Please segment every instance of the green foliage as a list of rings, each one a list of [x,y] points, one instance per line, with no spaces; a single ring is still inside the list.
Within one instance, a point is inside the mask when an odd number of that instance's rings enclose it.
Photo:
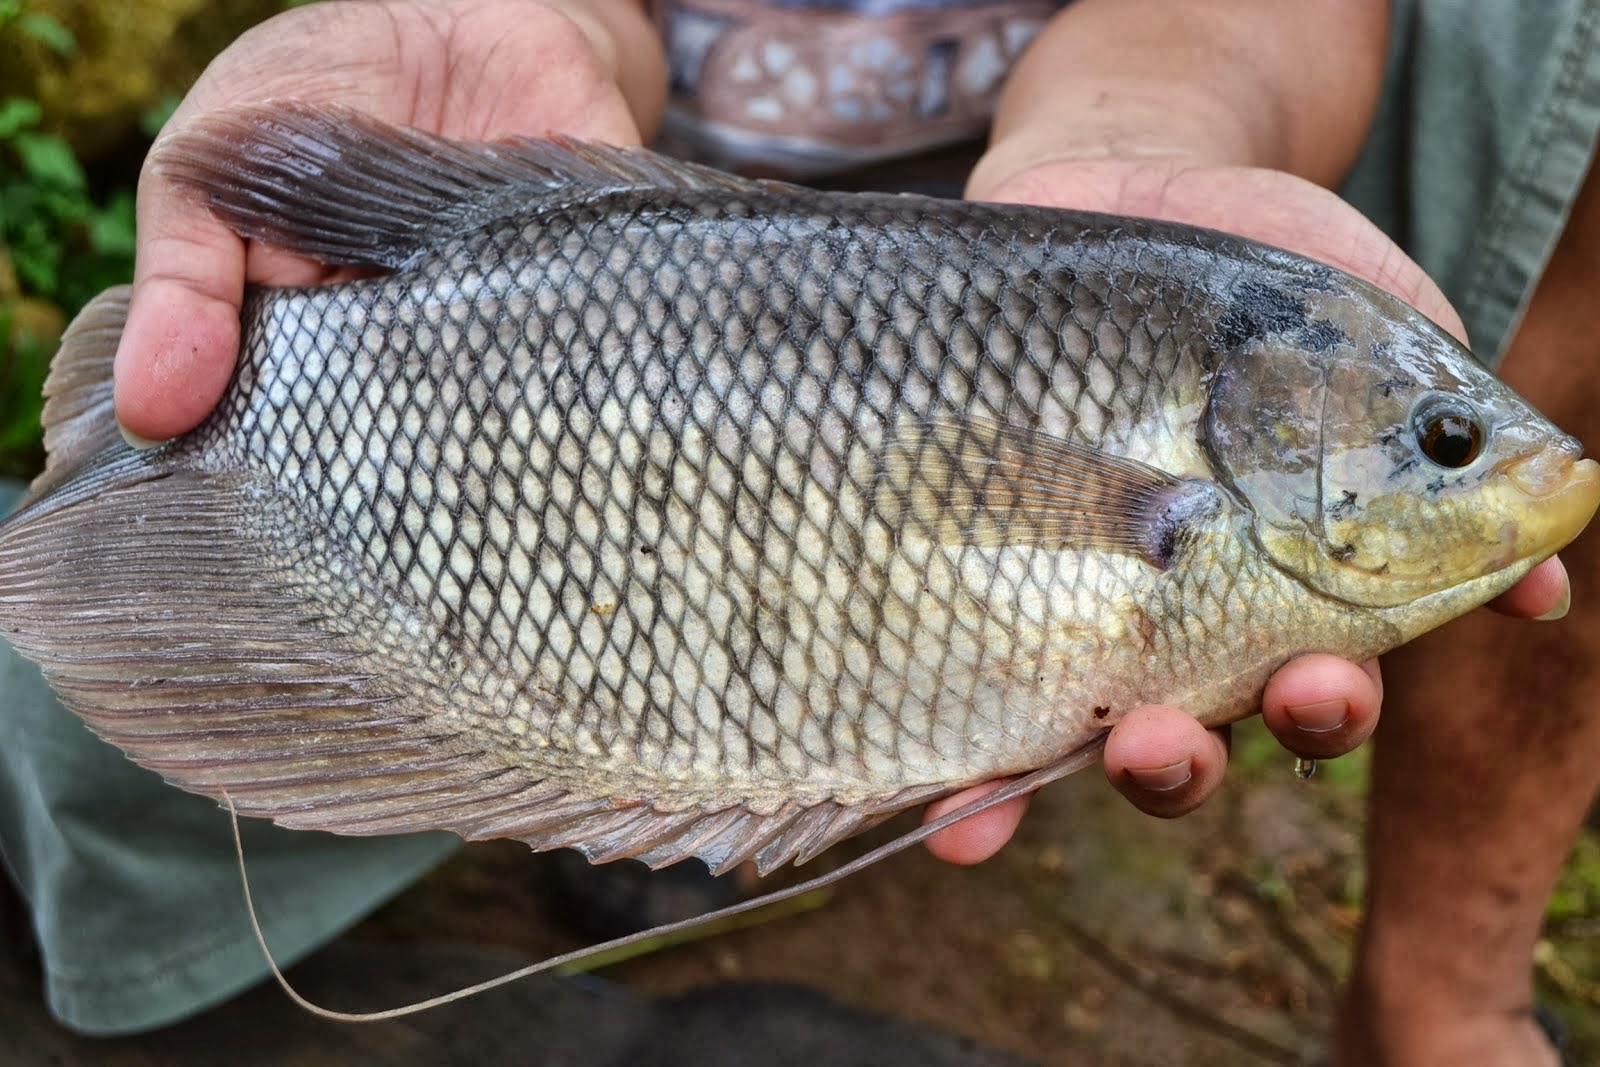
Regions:
[[[70,313],[107,285],[126,280],[131,274],[134,216],[132,192],[123,190],[96,204],[83,171],[64,139],[35,129],[38,107],[26,99],[0,100],[0,245],[5,247],[24,290],[48,299]]]
[[[1234,724],[1232,752],[1230,762],[1232,772],[1254,781],[1274,779],[1289,781],[1293,775],[1294,758],[1276,741],[1258,716]],[[1325,789],[1337,795],[1360,795],[1365,791],[1370,773],[1368,748],[1364,746],[1354,752],[1334,760],[1318,760],[1312,779],[1305,785],[1309,789]]]
[[[37,123],[41,116],[41,110],[36,101],[18,98],[10,98],[0,102],[0,139],[9,140],[25,129]]]
[[[1584,833],[1576,843],[1548,905],[1547,918],[1555,924],[1577,920],[1591,920],[1600,915],[1600,833],[1589,831]]]
[[[12,26],[25,37],[38,42],[57,54],[67,58],[77,52],[77,43],[72,31],[49,14],[28,10],[24,0],[0,0],[0,28]]]
[[[101,289],[131,278],[134,243],[134,195],[128,188],[97,198],[80,163],[62,137],[39,128],[42,107],[24,96],[0,100],[0,473],[28,473],[40,459],[40,392],[56,339],[48,324],[60,324],[50,306],[69,317]],[[65,57],[76,51],[76,40],[67,28],[50,16],[27,10],[24,0],[0,0],[0,31],[14,31]],[[154,117],[159,125],[170,113],[170,108]]]
[[[29,475],[41,460],[40,420],[43,404],[42,389],[53,342],[16,329],[14,310],[0,305],[0,474],[19,476]]]
[[[42,43],[61,56],[72,56],[76,51],[76,41],[71,31],[49,15],[39,13],[25,12],[20,15],[17,21],[19,29],[27,36]]]

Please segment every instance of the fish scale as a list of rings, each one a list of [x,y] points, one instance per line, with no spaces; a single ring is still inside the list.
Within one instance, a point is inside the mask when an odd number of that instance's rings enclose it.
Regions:
[[[292,442],[265,452],[266,470],[396,593],[412,592],[441,640],[503,664],[509,674],[576,697],[552,720],[525,701],[502,728],[549,750],[607,754],[609,769],[648,768],[668,783],[717,777],[761,791],[802,783],[829,794],[1001,773],[1047,758],[1088,710],[1074,693],[1026,702],[984,677],[985,662],[1006,662],[1009,675],[1037,679],[1049,658],[1073,658],[1051,635],[1069,618],[1111,614],[1136,583],[1064,566],[1061,552],[1025,548],[1014,571],[994,561],[1005,549],[938,545],[913,523],[889,525],[873,502],[874,454],[896,419],[972,414],[1031,422],[1066,434],[1089,407],[1106,437],[1130,433],[1144,389],[1095,394],[1094,382],[1127,376],[1125,347],[1086,343],[1114,315],[1115,292],[1096,293],[1051,263],[1044,243],[1010,242],[998,262],[935,266],[934,253],[974,224],[938,231],[874,208],[818,226],[761,202],[709,205],[686,222],[610,206],[539,219],[540,241],[524,225],[501,228],[400,278],[350,288],[263,295],[234,394],[255,402],[199,434],[188,447],[242,456],[259,440]],[[504,345],[494,317],[520,293],[547,310]],[[875,262],[890,288],[822,278],[821,265],[840,259]],[[740,303],[766,309],[739,338],[694,336]],[[384,467],[365,454],[374,426],[390,425],[412,445]],[[620,292],[638,289],[638,263],[655,276],[636,316],[614,314]],[[501,455],[497,425],[534,427],[525,449]],[[1071,338],[1071,321],[1083,340],[1041,348],[1024,340],[1034,324]],[[501,555],[486,533],[497,525],[535,538]],[[972,384],[959,408],[934,384],[953,378]],[[718,243],[740,253],[739,271],[714,269]],[[498,478],[515,484],[513,508],[489,490]],[[384,330],[376,345],[351,349],[372,323]],[[764,586],[790,593],[771,608],[754,592]],[[812,250],[798,278],[778,268]],[[984,346],[953,325],[983,323]],[[395,380],[405,380],[404,404],[390,415]],[[975,748],[1000,748],[1007,763],[992,765]],[[373,490],[405,479],[398,500]],[[464,715],[492,717],[494,707],[467,705]],[[500,251],[532,245],[533,257]]]
[[[127,296],[109,293],[73,327],[51,382],[51,465],[0,539],[0,628],[40,661],[65,700],[99,731],[178,783],[292,825],[366,834],[438,827],[662,863],[697,854],[716,866],[803,858],[906,805],[1081,752],[1135,706],[1164,701],[1217,725],[1251,712],[1271,671],[1306,650],[1367,657],[1494,595],[1577,530],[1569,503],[1530,549],[1501,544],[1509,524],[1538,530],[1544,504],[1500,502],[1522,453],[1422,479],[1414,451],[1384,467],[1374,449],[1420,448],[1405,422],[1447,387],[1495,426],[1494,446],[1564,456],[1573,449],[1439,330],[1378,290],[1292,255],[1189,227],[1041,209],[816,192],[739,180],[644,153],[532,142],[464,147],[342,113],[299,108],[189,136],[168,165],[242,233],[381,274],[332,286],[248,293],[239,368],[215,414],[194,433],[145,453],[127,449],[109,421],[108,366]],[[327,187],[388,189],[379,221],[341,215],[319,196]],[[1350,372],[1386,384],[1381,398],[1330,408],[1327,383]],[[1368,502],[1427,513],[1394,529],[1359,526]],[[1417,524],[1468,561],[1442,566]],[[290,163],[314,143],[321,171]],[[1338,514],[1308,513],[1322,499],[1349,501]],[[1569,456],[1580,497],[1594,478]],[[1354,425],[1312,423],[1354,410]],[[163,567],[151,543],[185,562]]]

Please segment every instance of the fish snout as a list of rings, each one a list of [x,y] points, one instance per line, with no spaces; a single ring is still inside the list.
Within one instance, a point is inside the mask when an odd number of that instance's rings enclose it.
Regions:
[[[1543,557],[1560,550],[1580,534],[1600,507],[1600,462],[1580,458],[1582,449],[1573,438],[1563,437],[1541,450],[1506,463],[1499,469],[1511,494],[1504,499],[1508,514],[1517,516],[1516,556],[1523,559]]]

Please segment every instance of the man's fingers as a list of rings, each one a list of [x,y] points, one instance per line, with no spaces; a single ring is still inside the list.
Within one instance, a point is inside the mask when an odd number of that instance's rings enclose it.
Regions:
[[[1106,742],[1103,761],[1108,780],[1133,804],[1150,815],[1169,818],[1188,814],[1212,795],[1224,777],[1228,760],[1227,732],[1208,730],[1182,710],[1161,706],[1145,706],[1131,711],[1116,724]],[[1304,655],[1278,672],[1269,682],[1263,701],[1263,715],[1280,742],[1294,754],[1309,758],[1331,758],[1345,754],[1367,739],[1376,726],[1384,692],[1376,660],[1358,665],[1331,655]],[[1026,808],[1018,800],[965,820],[928,840],[930,851],[948,862],[968,864],[985,861],[1010,839]],[[987,783],[930,805],[925,819],[934,819],[997,788],[1002,783]]]
[[[1212,794],[1222,779],[1227,765],[1227,745],[1221,736],[1208,730],[1182,711],[1162,706],[1147,706],[1130,711],[1113,729],[1105,746],[1104,761],[1106,773],[1113,786],[1144,812],[1164,818],[1176,817],[1193,810]]]
[[[1512,617],[1553,621],[1564,617],[1570,607],[1571,599],[1570,585],[1565,567],[1557,556],[1540,563],[1516,585],[1487,605],[1491,610]]]
[[[290,12],[249,32],[215,60],[168,125],[169,136],[212,110],[282,98],[339,102],[393,121],[468,140],[562,132],[578,137],[622,144],[638,143],[636,123],[618,80],[624,67],[643,111],[653,117],[665,78],[648,17],[634,4],[574,5],[574,12],[518,0],[482,0],[478,3],[442,7],[416,4],[319,5]],[[117,417],[127,432],[148,440],[163,440],[196,427],[220,399],[234,367],[239,337],[238,314],[245,279],[268,285],[316,284],[334,277],[325,268],[282,250],[247,245],[212,217],[199,197],[163,178],[159,142],[139,185],[136,284],[115,367]]]
[[[987,860],[1009,841],[1028,807],[1029,797],[1019,797],[956,823],[927,840],[926,846],[939,860],[962,865],[973,865]],[[1007,783],[1001,780],[973,787],[928,805],[923,822],[931,821],[986,795]]]
[[[975,170],[967,192],[972,198],[1030,203],[1169,220],[1227,231],[1304,255],[1361,277],[1393,293],[1463,341],[1464,324],[1436,285],[1419,266],[1373,224],[1334,193],[1287,173],[1256,168],[1219,166],[1157,146],[1149,153],[1133,148],[1125,157],[1083,158],[1072,155],[1045,156],[1021,154],[1031,162],[1025,169],[1011,171],[1015,154],[1006,143],[996,143]]]
[[[1267,724],[1282,745],[1298,756],[1316,759],[1333,758],[1348,753],[1368,738],[1376,726],[1382,699],[1381,679],[1375,660],[1360,666],[1331,655],[1317,654],[1300,657],[1279,671],[1269,682],[1263,697],[1263,715]]]

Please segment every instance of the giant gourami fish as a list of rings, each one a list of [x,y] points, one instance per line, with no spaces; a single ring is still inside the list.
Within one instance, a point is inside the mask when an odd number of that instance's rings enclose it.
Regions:
[[[106,292],[69,329],[47,385],[47,468],[0,534],[0,628],[96,732],[176,784],[290,826],[360,834],[439,829],[661,863],[698,855],[715,867],[804,859],[893,811],[1085,750],[1135,705],[1167,702],[1217,726],[1256,711],[1268,675],[1300,652],[1371,657],[1488,601],[1578,534],[1600,502],[1600,468],[1436,325],[1372,285],[1290,253],[1189,226],[1038,208],[808,190],[748,181],[638,151],[529,141],[460,145],[337,110],[285,107],[220,116],[167,146],[162,164],[240,233],[373,276],[320,287],[249,290],[237,373],[214,415],[188,436],[141,452],[121,441],[111,412],[110,371],[127,292]]]

